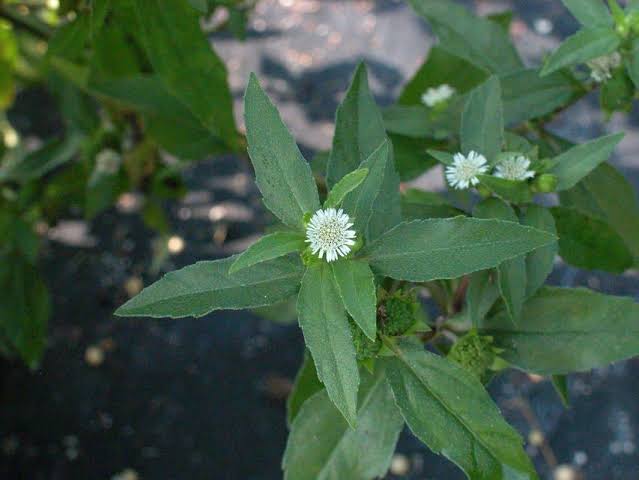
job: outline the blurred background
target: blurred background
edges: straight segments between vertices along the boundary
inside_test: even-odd
[[[225,155],[193,164],[185,173],[187,194],[181,199],[164,203],[172,231],[160,244],[138,215],[141,202],[135,194],[123,194],[114,206],[89,223],[80,215],[70,215],[48,230],[42,255],[45,280],[51,290],[52,308],[48,345],[41,367],[33,372],[17,361],[0,360],[0,479],[225,479],[270,480],[282,478],[280,460],[286,440],[285,401],[303,354],[302,335],[296,325],[267,319],[248,312],[219,312],[200,319],[160,320],[114,318],[113,310],[163,273],[201,260],[224,257],[244,249],[260,235],[267,221],[245,157]],[[426,25],[402,0],[260,0],[250,14],[244,42],[225,32],[211,34],[210,40],[227,65],[238,125],[242,125],[242,94],[250,72],[256,72],[307,157],[330,147],[335,112],[358,61],[366,61],[375,98],[381,106],[393,104],[401,88],[421,64],[435,40]],[[559,480],[631,480],[639,477],[639,358],[588,373],[569,376],[572,407],[564,408],[547,380],[514,371],[494,381],[489,388],[505,415],[527,440],[527,449],[543,478]],[[542,57],[578,28],[559,0],[462,1],[481,14],[513,9],[512,36],[527,65],[538,65]],[[551,130],[572,140],[590,139],[607,132],[626,132],[612,162],[639,188],[639,122],[636,114],[616,114],[606,123],[594,95],[563,112]],[[60,114],[47,89],[37,86],[20,90],[7,116],[22,139],[37,141],[62,129]],[[460,480],[464,476],[452,465],[428,452],[408,431],[403,432],[388,479]],[[639,274],[634,270],[622,276],[584,272],[558,263],[550,281],[562,285],[585,285],[596,290],[639,298]],[[441,171],[437,169],[411,183],[425,189],[443,190]]]

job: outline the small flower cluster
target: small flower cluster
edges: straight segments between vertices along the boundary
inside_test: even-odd
[[[591,78],[598,83],[602,83],[612,78],[612,72],[621,66],[622,58],[618,51],[613,53],[595,58],[587,62],[587,66],[591,69]]]
[[[489,169],[486,158],[477,152],[472,151],[466,156],[460,153],[455,154],[453,158],[453,164],[446,167],[446,177],[450,186],[456,189],[466,189],[479,183],[478,176],[487,173]],[[495,169],[494,176],[508,180],[523,181],[535,177],[535,172],[530,169],[530,160],[522,155],[514,155],[508,157],[500,162]]]
[[[105,174],[112,175],[118,172],[122,162],[122,158],[120,154],[114,150],[110,149],[105,149],[96,154],[95,165],[95,170],[101,174]]]
[[[431,108],[448,100],[456,93],[455,89],[447,84],[443,84],[437,87],[427,89],[423,94],[421,98],[422,102],[427,106]]]
[[[319,210],[311,217],[306,230],[306,242],[309,243],[313,254],[317,254],[320,259],[325,256],[327,262],[331,262],[336,260],[341,256],[346,256],[351,251],[351,247],[355,244],[356,232],[350,228],[353,226],[348,215],[340,209],[329,208],[325,210]]]

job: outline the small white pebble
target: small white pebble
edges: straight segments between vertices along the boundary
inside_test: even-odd
[[[139,480],[139,477],[140,478],[138,474],[135,470],[128,468],[119,473],[112,476],[110,480]]]
[[[532,429],[534,430],[531,430],[528,436],[528,440],[530,444],[537,447],[541,446],[544,442],[544,436],[542,432],[536,429]]]
[[[100,366],[104,361],[104,351],[98,346],[93,345],[88,347],[85,352],[85,360],[87,364],[93,367]]]
[[[555,468],[553,476],[554,480],[577,480],[577,472],[572,466],[568,465],[560,465]]]
[[[582,451],[578,451],[574,453],[573,460],[574,464],[580,467],[584,466],[588,461],[588,457],[586,453]]]
[[[406,475],[410,470],[410,463],[408,459],[404,454],[397,454],[393,455],[390,468],[390,472],[394,475]]]
[[[533,27],[536,32],[541,35],[547,35],[552,32],[554,27],[553,22],[546,18],[539,18],[534,21]]]

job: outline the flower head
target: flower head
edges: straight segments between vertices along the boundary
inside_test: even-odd
[[[612,78],[612,71],[616,69],[621,65],[622,59],[620,53],[615,51],[613,53],[595,58],[587,62],[587,66],[591,69],[591,78],[598,83],[602,83],[611,78]]]
[[[456,93],[455,89],[447,84],[443,84],[437,87],[427,89],[423,94],[421,98],[422,102],[428,107],[432,107],[440,103],[444,102],[450,98]]]
[[[102,174],[115,174],[119,170],[122,160],[121,155],[117,152],[111,149],[104,149],[97,154],[95,160],[95,167],[96,171]]]
[[[351,250],[351,246],[355,244],[356,231],[349,229],[353,226],[348,215],[344,213],[342,209],[337,210],[333,208],[329,208],[325,210],[319,210],[313,215],[308,224],[306,232],[306,242],[310,244],[312,252],[322,258],[325,254],[327,263],[338,259],[339,256],[346,256]]]
[[[477,176],[486,173],[488,169],[487,161],[485,157],[477,152],[472,151],[466,156],[460,153],[455,154],[453,158],[453,165],[446,166],[446,177],[451,187],[458,189],[465,189],[472,185],[473,186],[479,183]]]
[[[513,155],[500,162],[496,167],[495,176],[509,180],[522,181],[535,177],[535,172],[529,169],[531,161],[523,155]]]

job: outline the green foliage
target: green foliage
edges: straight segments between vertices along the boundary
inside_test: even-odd
[[[200,262],[168,274],[116,310],[121,316],[200,317],[220,309],[250,309],[281,322],[297,317],[307,350],[287,406],[290,432],[283,463],[285,479],[369,479],[384,476],[404,421],[424,444],[457,464],[471,480],[537,479],[518,434],[507,425],[481,383],[509,366],[550,376],[564,402],[567,398],[566,375],[639,354],[636,302],[583,290],[543,287],[558,254],[576,267],[620,273],[639,264],[639,207],[634,189],[607,161],[623,135],[617,133],[574,146],[546,129],[557,114],[597,88],[605,115],[629,109],[639,84],[639,29],[637,1],[623,10],[614,2],[563,0],[583,26],[539,66],[525,67],[508,36],[512,18],[509,11],[481,19],[453,0],[410,0],[440,40],[393,104],[380,111],[369,88],[366,67],[360,63],[336,115],[332,147],[309,163],[255,76],[250,76],[244,99],[246,141],[236,130],[226,69],[200,26],[201,20],[222,8],[229,14],[223,27],[241,37],[252,2],[229,0],[132,0],[120,3],[100,0],[62,4],[57,18],[35,8],[27,15],[47,49],[29,82],[45,83],[59,105],[66,131],[59,138],[47,139],[38,150],[0,144],[0,338],[2,349],[36,367],[46,343],[48,295],[36,267],[40,242],[35,225],[54,221],[77,205],[88,219],[111,207],[121,193],[134,190],[145,194],[143,219],[165,235],[171,231],[162,203],[187,193],[180,172],[186,161],[247,148],[264,202],[280,224],[241,254],[226,259]],[[18,73],[24,49],[21,25],[3,21],[0,25],[0,109],[7,109],[25,82]],[[468,177],[444,193],[426,192],[400,185],[437,165],[453,178]],[[322,209],[340,208],[349,220],[324,225],[317,237],[325,249],[335,248],[337,258],[322,257],[310,240],[309,220]],[[439,310],[436,321],[428,321],[417,298],[431,297]],[[486,165],[465,158],[471,150],[486,157]],[[550,208],[545,194],[559,193],[560,205]],[[0,121],[3,136],[9,125],[3,110]],[[165,152],[178,158],[167,166]]]
[[[584,289],[577,289],[545,287],[527,302],[522,313],[522,320],[516,328],[503,312],[489,319],[482,330],[493,337],[496,345],[504,350],[501,356],[518,368],[541,374],[564,374],[599,367],[637,354],[639,343],[636,318],[639,313],[639,307],[631,298],[614,297],[597,293]]]

